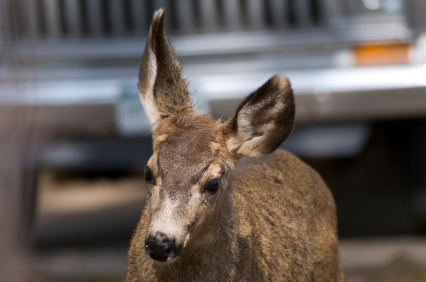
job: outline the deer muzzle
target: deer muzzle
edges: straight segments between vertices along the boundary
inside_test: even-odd
[[[182,246],[176,244],[176,240],[170,238],[166,235],[162,233],[157,231],[155,236],[150,236],[146,239],[145,243],[145,247],[146,251],[152,259],[158,261],[165,262],[179,255],[182,249]]]

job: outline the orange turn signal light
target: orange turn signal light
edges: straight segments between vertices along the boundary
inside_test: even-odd
[[[355,46],[353,50],[356,62],[356,65],[360,66],[375,65],[401,64],[405,64],[409,62],[409,51],[410,45],[405,43],[398,43],[396,44],[375,44],[363,45]]]

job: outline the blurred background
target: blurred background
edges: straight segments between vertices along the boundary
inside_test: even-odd
[[[347,281],[426,281],[426,64],[426,0],[93,0],[0,0],[0,281],[122,281],[126,270],[126,254],[132,234],[143,208],[146,194],[143,178],[144,166],[151,154],[150,127],[137,95],[138,68],[153,11],[161,6],[166,9],[166,30],[200,110],[209,110],[212,116],[225,119],[231,115],[241,100],[276,73],[285,73],[293,84],[297,109],[295,130],[282,146],[303,159],[318,171],[332,190],[337,204],[342,257]]]

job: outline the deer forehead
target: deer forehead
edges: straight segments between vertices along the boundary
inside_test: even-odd
[[[177,128],[156,134],[154,138],[154,145],[155,165],[157,166],[158,176],[161,180],[163,188],[169,188],[175,190],[187,190],[192,188],[196,183],[204,181],[205,174],[207,178],[211,175],[217,175],[221,165],[211,165],[215,162],[216,156],[221,147],[215,136],[215,131],[208,126],[198,125],[185,128]]]

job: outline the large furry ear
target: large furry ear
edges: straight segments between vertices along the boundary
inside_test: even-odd
[[[190,93],[187,89],[188,84],[182,77],[181,67],[175,56],[166,36],[163,25],[164,19],[164,10],[160,9],[154,13],[150,29],[149,35],[141,62],[140,67],[138,89],[141,102],[150,121],[151,125],[155,125],[158,121],[169,116],[178,114],[188,110],[193,110],[193,104],[191,98]]]
[[[258,89],[247,97],[240,105],[233,116],[223,124],[223,131],[226,138],[226,145],[231,154],[236,157],[249,156],[255,156],[267,154],[273,151],[285,140],[292,130],[295,112],[294,98],[290,83],[284,75],[275,75]]]

